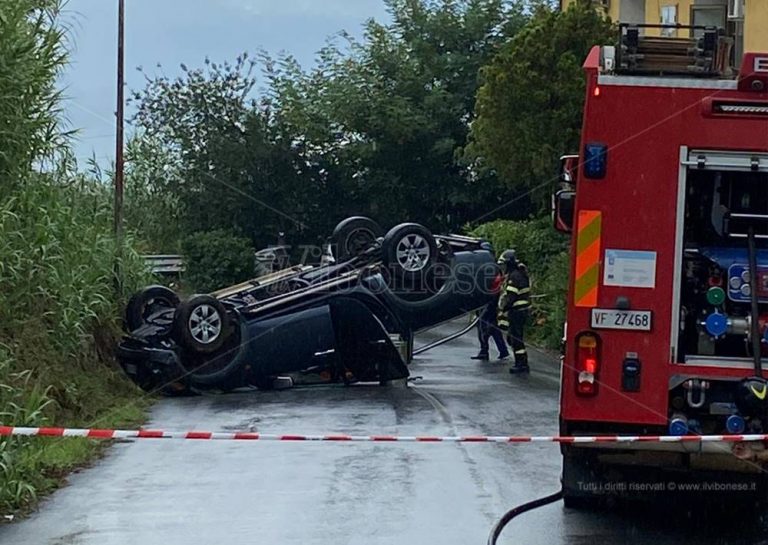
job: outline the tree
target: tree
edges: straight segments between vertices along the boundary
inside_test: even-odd
[[[156,140],[141,134],[129,140],[126,149],[125,221],[129,229],[138,237],[144,253],[178,253],[183,236],[182,223],[179,219],[183,212],[179,197],[175,191],[177,183],[182,177],[172,155]],[[110,179],[115,173],[109,173]]]
[[[455,229],[509,198],[492,171],[478,173],[462,160],[474,112],[479,70],[528,19],[521,0],[387,0],[393,23],[385,25],[369,20],[362,41],[343,33],[320,51],[316,68],[305,72],[290,55],[274,59],[262,54],[266,92],[260,96],[255,93],[254,61],[242,54],[233,65],[207,62],[203,69],[185,70],[183,77],[172,80],[162,76],[149,78],[144,89],[132,94],[138,110],[134,120],[143,135],[170,153],[173,177],[161,182],[177,199],[184,232],[222,229],[251,239],[257,247],[272,242],[279,230],[294,242],[316,242],[344,217],[353,214],[369,214],[388,226],[409,219],[437,229]]]
[[[559,156],[578,149],[585,89],[585,80],[581,66],[591,46],[613,42],[614,26],[596,12],[590,2],[579,0],[562,13],[541,5],[523,30],[501,48],[490,64],[482,69],[482,83],[477,96],[477,116],[473,124],[468,155],[486,168],[493,169],[509,187],[520,189],[532,189],[549,180],[555,171]]]
[[[459,160],[469,132],[469,122],[474,114],[474,100],[479,69],[525,21],[522,3],[497,0],[436,1],[414,0],[388,0],[393,22],[387,26],[369,20],[362,42],[342,34],[346,46],[343,50],[333,41],[318,56],[318,67],[310,73],[302,73],[293,62],[268,63],[268,75],[272,83],[271,103],[295,134],[305,135],[307,152],[319,163],[332,163],[334,174],[345,189],[358,213],[369,213],[387,225],[407,218],[436,228],[453,229],[505,198],[492,173],[478,178]]]
[[[134,120],[143,137],[160,146],[157,151],[166,155],[170,171],[167,176],[156,172],[155,184],[161,184],[165,193],[174,195],[178,204],[178,220],[182,231],[191,232],[223,229],[248,238],[259,246],[274,241],[279,231],[304,231],[317,214],[312,196],[320,181],[317,169],[307,164],[293,140],[274,119],[270,111],[250,96],[255,82],[251,74],[255,64],[244,53],[233,63],[216,64],[206,59],[206,68],[190,70],[183,66],[185,75],[172,81],[163,76],[148,79],[146,87],[131,96],[138,107]],[[153,162],[151,150],[147,154],[133,156],[145,164]]]

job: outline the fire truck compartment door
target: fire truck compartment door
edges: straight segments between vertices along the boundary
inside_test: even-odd
[[[768,172],[768,154],[760,153],[738,152],[708,151],[701,151],[693,150],[689,152],[687,160],[683,164],[693,169],[702,169],[729,171],[739,171]]]

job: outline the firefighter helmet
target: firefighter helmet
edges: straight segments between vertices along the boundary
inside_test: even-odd
[[[498,260],[498,264],[503,267],[507,267],[506,268],[509,272],[517,266],[517,260],[516,253],[514,249],[508,249],[501,254]]]
[[[758,377],[753,377],[742,380],[736,391],[736,404],[741,414],[748,416],[760,416],[764,415],[768,406],[768,384],[765,379]]]

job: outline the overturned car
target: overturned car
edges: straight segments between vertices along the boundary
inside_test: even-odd
[[[270,389],[279,377],[293,377],[302,382],[385,382],[408,377],[407,356],[396,348],[393,338],[410,347],[414,333],[478,309],[489,303],[500,276],[489,243],[458,235],[434,236],[424,226],[404,222],[385,233],[375,221],[362,217],[352,217],[339,223],[330,240],[330,256],[317,266],[293,266],[210,294],[193,296],[183,302],[175,292],[162,286],[150,286],[132,296],[125,312],[126,333],[117,349],[117,357],[126,373],[143,389],[172,395],[216,389],[225,391],[245,386]]]

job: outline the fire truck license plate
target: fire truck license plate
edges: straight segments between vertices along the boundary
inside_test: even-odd
[[[652,323],[651,311],[627,311],[612,309],[592,309],[592,314],[591,327],[599,329],[612,329],[629,330],[650,331]]]

